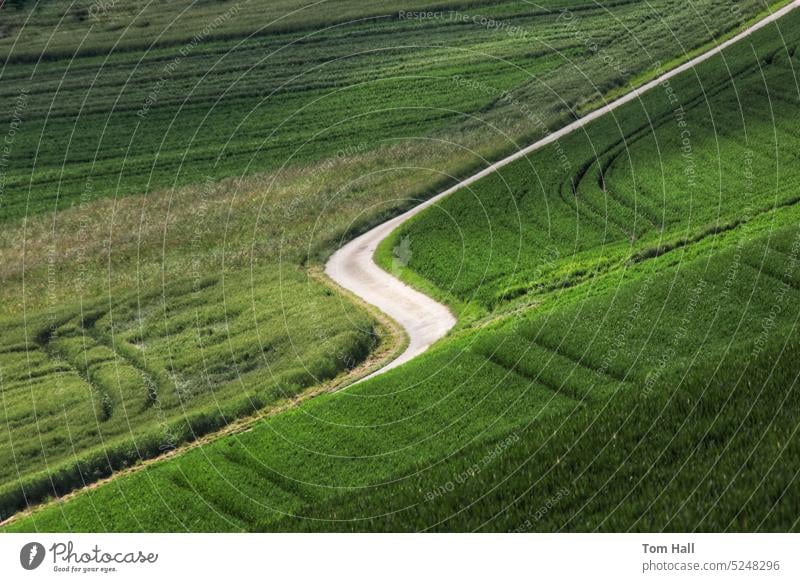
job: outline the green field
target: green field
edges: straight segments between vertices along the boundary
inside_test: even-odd
[[[800,15],[794,13],[718,57],[567,138],[459,192],[407,224],[380,251],[381,260],[390,262],[394,245],[409,240],[410,260],[402,276],[457,306],[464,315],[456,332],[427,354],[386,375],[258,422],[248,432],[226,437],[118,479],[9,524],[10,531],[466,530],[517,531],[631,530],[778,531],[797,530],[797,330],[800,309],[799,140],[794,122],[800,98],[795,72],[800,62]],[[87,375],[69,356],[79,336],[96,342],[75,352],[82,356],[97,353],[98,368],[145,341],[161,356],[148,361],[154,383],[174,369],[163,357],[163,345],[178,343],[180,368],[193,385],[197,373],[196,334],[180,329],[182,307],[211,329],[220,320],[215,284],[182,302],[178,284],[168,322],[140,322],[139,308],[114,289],[114,320],[89,318],[89,327],[67,311],[54,332],[40,339],[44,385],[53,362]],[[296,267],[330,247],[302,234],[322,211],[310,200],[295,213],[270,212],[291,261],[276,271],[304,279]],[[395,171],[382,190],[348,199],[339,227],[327,225],[328,242],[341,235],[345,219],[376,220],[386,207],[358,216],[368,200],[387,200],[386,192],[424,192],[443,181],[441,173]],[[305,283],[306,293],[317,293],[329,332],[361,358],[378,339],[366,316],[355,333],[336,315],[332,297]],[[427,144],[393,150],[392,165],[411,163],[427,146],[428,166],[469,168],[470,156],[450,157]],[[387,152],[376,149],[337,162],[330,172],[351,177],[379,164]],[[243,246],[260,223],[235,196],[220,204],[218,217],[235,204],[248,234],[231,236]],[[186,231],[145,262],[179,261]],[[482,70],[459,70],[459,84],[479,90]],[[485,112],[487,119],[516,108],[501,101]],[[574,77],[576,106],[592,99]],[[212,255],[218,243],[213,227],[201,244]],[[283,296],[300,310],[307,298],[290,290]],[[235,401],[242,393],[219,379],[220,391]],[[274,278],[234,287],[274,289]],[[140,213],[133,196],[121,202],[123,212]],[[259,372],[249,390],[257,396],[266,389]],[[247,323],[241,322],[239,345],[247,353]],[[240,360],[219,358],[221,375]],[[284,319],[290,337],[302,318]],[[458,129],[473,139],[481,132],[467,124]],[[131,390],[146,404],[147,386]],[[321,363],[324,377],[342,371]],[[3,503],[20,499],[12,485]],[[554,107],[546,119],[564,122]],[[135,356],[122,364],[140,371]],[[275,321],[264,302],[264,322]],[[324,362],[325,350],[308,361]],[[625,2],[614,10],[639,9]]]
[[[796,528],[797,404],[796,328],[800,298],[800,230],[795,226],[776,228],[769,219],[756,226],[765,232],[726,234],[726,251],[710,241],[677,258],[668,254],[598,281],[593,291],[572,288],[548,309],[477,332],[464,333],[402,368],[338,394],[319,397],[300,408],[257,424],[251,431],[224,439],[145,469],[11,524],[9,530],[133,531],[350,530],[488,529],[583,530],[783,530]],[[749,265],[769,264],[764,255],[787,264],[773,275]],[[543,520],[533,518],[549,500],[556,506]],[[796,223],[798,215],[793,208],[785,219]]]
[[[365,7],[355,0],[306,6],[293,0],[204,2],[188,11],[189,2],[171,2],[168,8],[141,2],[58,2],[9,4],[4,8],[0,52],[3,61],[0,121],[22,117],[5,173],[5,191],[0,218],[6,220],[65,208],[97,197],[136,194],[205,181],[206,177],[240,176],[316,161],[340,152],[372,150],[398,140],[464,133],[477,124],[494,126],[479,153],[491,155],[542,129],[514,103],[537,103],[536,113],[546,125],[557,125],[582,103],[623,84],[630,78],[730,30],[765,6],[764,2],[745,0],[736,11],[708,0],[678,7],[667,1],[652,3],[652,9],[635,2],[614,2],[607,9],[581,0],[550,0],[539,7],[517,2],[447,0],[406,2],[401,10],[437,9],[445,16],[424,19],[401,17],[396,4],[383,0]],[[480,81],[477,86],[452,81],[456,74]],[[507,28],[472,22],[473,17],[492,19]],[[511,101],[501,101],[502,91],[510,91]],[[469,20],[454,19],[450,11]]]
[[[696,75],[685,75],[654,91],[639,104],[605,117],[585,132],[576,132],[561,142],[561,151],[552,147],[533,154],[526,162],[509,165],[476,187],[465,189],[398,230],[381,252],[385,264],[396,241],[406,238],[410,246],[409,270],[438,286],[441,294],[491,310],[516,297],[527,297],[584,282],[592,277],[726,231],[767,212],[797,202],[800,177],[795,119],[797,110],[797,41],[790,32],[770,45],[759,46],[757,59],[747,41],[726,52],[724,67],[717,61],[699,66]],[[564,172],[558,158],[564,153],[573,171]]]

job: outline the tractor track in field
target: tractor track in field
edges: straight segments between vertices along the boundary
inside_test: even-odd
[[[512,163],[556,141],[640,96],[670,79],[693,68],[767,25],[779,19],[800,6],[800,0],[796,0],[765,17],[729,39],[663,74],[526,147],[498,161],[411,209],[375,227],[347,243],[334,253],[325,265],[325,273],[336,283],[377,308],[398,323],[408,335],[408,346],[400,355],[366,378],[373,377],[409,361],[425,351],[434,343],[446,335],[456,325],[456,319],[447,307],[407,285],[377,265],[373,259],[377,247],[403,223],[452,194]]]

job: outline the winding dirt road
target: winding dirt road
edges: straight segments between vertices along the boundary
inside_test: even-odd
[[[325,267],[325,273],[338,284],[384,312],[404,328],[409,337],[409,346],[400,356],[368,377],[375,376],[410,360],[425,351],[428,347],[441,338],[455,325],[456,319],[448,308],[405,284],[379,267],[373,259],[377,246],[400,225],[440,200],[509,164],[561,138],[642,95],[666,81],[692,68],[800,6],[800,0],[795,1],[766,17],[739,34],[696,57],[538,141],[495,163],[406,212],[376,227],[346,244],[331,257]]]

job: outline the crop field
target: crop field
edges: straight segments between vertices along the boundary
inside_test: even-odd
[[[569,137],[509,166],[416,217],[380,250],[385,262],[399,238],[410,241],[410,260],[402,276],[426,283],[444,298],[477,306],[450,337],[410,364],[336,394],[325,394],[237,433],[143,468],[7,524],[8,531],[308,531],[323,530],[654,531],[797,531],[797,502],[798,314],[800,310],[799,145],[794,124],[800,93],[794,72],[799,64],[800,16],[795,13],[718,57]],[[101,347],[112,327],[101,318],[89,325],[65,319],[41,347],[68,356],[68,346],[78,326]],[[375,333],[343,336],[356,354],[376,341]],[[152,336],[132,328],[119,334],[132,346]],[[150,378],[169,368],[156,357]],[[191,376],[196,363],[184,357],[181,370]]]
[[[798,94],[799,39],[792,29],[800,20],[791,14],[781,28],[782,35],[753,49],[747,42],[726,51],[724,65],[717,60],[698,66],[697,75],[685,75],[645,96],[638,104],[600,120],[585,132],[576,132],[555,148],[545,149],[481,182],[481,187],[467,188],[400,229],[382,251],[384,264],[396,240],[407,239],[411,251],[408,269],[436,285],[444,295],[490,310],[511,299],[558,289],[737,226],[758,215],[798,201],[800,146],[795,125]],[[563,154],[569,162],[568,172],[559,160]]]
[[[190,286],[170,286],[157,298],[135,295],[83,306],[78,315],[68,310],[57,320],[28,318],[23,326],[11,320],[2,330],[0,350],[3,390],[4,430],[0,436],[0,480],[0,503],[5,516],[24,507],[24,501],[65,492],[220,428],[233,420],[294,397],[304,389],[320,383],[361,362],[377,343],[376,334],[366,314],[343,314],[337,297],[297,274],[278,281],[252,281],[254,288],[288,294],[281,302],[250,295],[250,279],[201,280]],[[315,318],[291,317],[291,331],[280,324],[286,314],[314,310]]]
[[[524,3],[457,0],[407,3],[402,13],[433,6],[445,16],[434,18],[401,17],[389,1],[364,4],[349,0],[301,9],[302,3],[246,0],[206,4],[187,13],[189,2],[172,2],[168,8],[143,2],[84,2],[18,2],[4,6],[0,51],[2,74],[0,127],[20,119],[5,173],[5,189],[0,218],[6,220],[69,207],[82,201],[202,182],[210,174],[217,178],[275,170],[345,152],[369,150],[396,139],[411,140],[477,121],[469,117],[496,110],[479,121],[484,125],[504,120],[493,132],[506,143],[488,143],[486,153],[542,130],[538,124],[557,125],[586,94],[587,85],[602,93],[675,56],[695,43],[727,32],[764,7],[763,1],[747,0],[735,12],[706,0],[688,6],[664,0],[648,7],[636,2],[616,3],[607,9],[581,0],[551,0],[539,8]],[[508,103],[537,102],[536,121]],[[505,29],[472,22],[474,16],[503,23]],[[459,74],[476,83],[453,82]],[[504,91],[510,92],[505,104],[499,100]],[[580,25],[570,22],[579,11]],[[618,64],[625,54],[625,69]]]
[[[768,6],[763,1],[745,0],[734,11],[711,2],[618,2],[608,6],[573,0],[532,4],[480,1],[405,2],[401,15],[395,3],[346,1],[303,8],[296,0],[188,3],[7,1],[0,8],[0,276],[0,381],[5,428],[0,435],[0,519],[224,427],[237,418],[277,406],[362,365],[386,339],[386,329],[313,277],[313,270],[341,241],[505,152],[563,123],[608,93],[719,36],[732,33]],[[431,18],[411,14],[424,9],[439,13]],[[535,114],[524,103],[537,103]]]
[[[301,408],[258,424],[252,431],[221,440],[115,481],[9,525],[10,531],[45,530],[99,531],[178,531],[478,528],[501,530],[521,528],[549,498],[559,502],[556,511],[528,529],[796,529],[795,499],[797,372],[794,356],[800,289],[800,232],[796,225],[778,228],[761,218],[766,234],[726,234],[727,250],[706,242],[686,264],[672,266],[669,254],[603,279],[589,300],[580,288],[569,289],[552,309],[462,335],[404,367],[339,394],[320,396]],[[774,275],[749,265],[771,264],[763,256],[787,259]],[[738,272],[733,285],[728,283],[731,270]],[[572,333],[578,320],[582,333]]]

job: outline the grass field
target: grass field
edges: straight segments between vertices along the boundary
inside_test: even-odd
[[[410,140],[457,127],[456,135],[477,123],[497,125],[480,153],[489,154],[541,131],[539,124],[558,125],[580,101],[623,85],[631,77],[689,49],[696,43],[725,33],[765,6],[762,1],[746,0],[734,11],[707,0],[691,4],[619,2],[606,8],[579,0],[551,0],[538,7],[522,3],[455,0],[405,3],[402,13],[431,7],[444,15],[434,18],[403,17],[393,3],[324,2],[307,6],[293,1],[270,2],[243,0],[236,2],[206,2],[187,12],[190,2],[174,2],[167,8],[143,2],[24,2],[5,6],[0,52],[3,58],[0,121],[22,117],[5,173],[5,192],[0,219],[11,219],[69,207],[85,199],[132,194],[204,181],[209,173],[217,178],[262,172],[321,159],[342,152],[370,150],[397,139]],[[535,120],[513,103],[537,103]],[[454,84],[456,74],[480,81],[478,85]],[[499,25],[480,24],[486,18]]]
[[[12,320],[1,328],[0,366],[2,370],[4,423],[0,451],[0,497],[5,513],[22,507],[23,499],[41,499],[58,492],[63,493],[218,429],[234,420],[295,397],[305,389],[332,378],[361,362],[378,345],[377,331],[365,313],[343,314],[337,296],[299,273],[277,280],[260,280],[242,276],[198,281],[196,285],[170,285],[156,297],[134,295],[83,305],[78,314],[66,310],[61,318],[28,318],[23,325]],[[251,295],[251,288],[284,294],[279,300]],[[314,317],[298,316],[312,310]],[[290,330],[281,322],[292,321]]]
[[[798,65],[797,40],[786,25],[785,36],[756,51],[746,42],[727,51],[724,65],[717,61],[699,66],[697,75],[684,75],[621,113],[607,116],[585,132],[575,132],[560,145],[534,154],[526,162],[510,165],[475,187],[464,190],[401,228],[383,247],[380,257],[388,266],[392,246],[404,238],[410,246],[409,270],[436,285],[444,295],[491,310],[509,300],[572,285],[608,271],[734,227],[758,215],[797,201],[798,154],[796,129],[793,122],[797,108],[798,85],[795,73]],[[569,173],[558,161],[563,154],[569,161]]]
[[[767,4],[749,0],[732,10],[706,0],[687,6],[668,1],[601,5],[573,0],[549,1],[536,6],[511,2],[407,2],[401,11],[392,3],[336,2],[303,7],[295,1],[249,2],[173,2],[167,7],[141,2],[6,2],[0,10],[0,139],[5,140],[0,159],[0,372],[6,428],[1,437],[0,516],[65,492],[229,424],[231,420],[281,403],[361,364],[386,335],[366,313],[335,295],[308,273],[343,239],[433,192],[444,184],[560,124],[596,99],[708,40],[737,30]],[[406,14],[424,9],[441,13],[428,19]]]
[[[10,525],[9,530],[182,531],[376,529],[618,529],[796,529],[795,500],[797,372],[794,356],[800,284],[800,232],[795,225],[774,230],[772,220],[759,220],[767,234],[726,234],[727,251],[705,242],[678,266],[669,254],[602,279],[590,295],[578,287],[564,292],[557,305],[479,332],[464,333],[403,368],[339,394],[318,397],[305,406],[256,425],[250,432],[230,437],[150,467]],[[795,259],[775,275],[782,283],[748,265],[766,263],[764,255]],[[548,501],[556,505],[546,519],[525,525]],[[762,326],[777,305],[782,306],[766,329]],[[730,271],[739,273],[728,287]]]
[[[797,319],[800,306],[800,244],[797,161],[800,151],[793,122],[800,97],[796,76],[800,16],[794,14],[743,43],[567,139],[510,166],[420,215],[380,251],[386,261],[398,239],[411,241],[407,278],[426,282],[438,295],[475,308],[453,336],[408,365],[337,394],[320,396],[302,406],[260,422],[248,432],[227,437],[120,478],[9,524],[8,530],[139,531],[333,530],[474,530],[510,531],[596,530],[797,530],[797,473]]]

